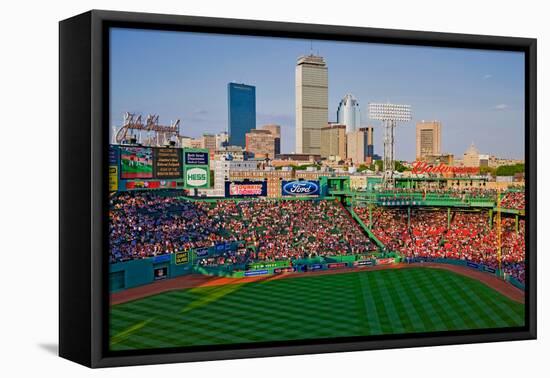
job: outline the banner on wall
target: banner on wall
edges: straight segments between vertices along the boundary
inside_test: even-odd
[[[320,188],[319,181],[295,180],[297,181],[282,181],[282,196],[303,196],[320,195]]]
[[[210,176],[209,157],[209,153],[207,149],[199,149],[183,148],[183,161],[184,183],[185,189],[206,188],[210,187]]]
[[[188,251],[184,251],[182,252],[177,252],[175,255],[175,264],[178,265],[185,264],[189,262],[189,253]]]
[[[114,192],[118,190],[118,167],[116,166],[109,166],[109,190],[110,192]]]
[[[241,182],[225,182],[225,197],[250,197],[267,196],[267,183],[264,181],[245,181]]]
[[[177,186],[177,182],[169,180],[134,180],[130,181],[125,181],[125,189],[128,190],[151,189],[175,189]]]

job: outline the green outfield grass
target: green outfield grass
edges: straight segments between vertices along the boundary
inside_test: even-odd
[[[364,271],[351,273],[302,277],[241,284],[195,288],[169,292],[111,307],[111,350],[120,350],[269,341],[454,330],[520,326],[524,325],[524,306],[509,299],[478,281],[444,270],[425,268],[412,268],[397,270]]]

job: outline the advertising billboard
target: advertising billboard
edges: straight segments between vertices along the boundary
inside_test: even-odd
[[[178,265],[185,264],[189,262],[189,253],[188,251],[184,251],[182,252],[177,252],[175,255],[175,264]]]
[[[114,166],[109,166],[109,190],[110,192],[114,192],[118,190],[118,168],[115,164]]]
[[[205,150],[199,149],[184,149],[184,160],[186,165],[209,165],[209,156],[208,150],[204,149]]]
[[[183,153],[184,188],[188,189],[201,188],[206,188],[210,187],[209,153],[207,149],[196,149],[184,148]]]
[[[267,181],[244,181],[242,182],[225,182],[225,197],[252,197],[267,196]]]
[[[119,150],[120,156],[120,163],[121,171],[120,173],[121,179],[148,179],[153,178],[153,152],[152,148],[146,147],[140,147],[120,146]]]
[[[131,190],[152,189],[175,189],[177,186],[177,182],[172,180],[146,180],[148,181],[142,180],[131,180],[127,181],[123,181],[121,187],[118,189],[125,190]]]
[[[182,177],[182,151],[178,148],[155,148],[153,156],[154,156],[153,164],[154,170],[154,177],[160,179],[178,179]]]
[[[320,195],[320,188],[319,181],[295,180],[297,181],[282,181],[282,196],[303,196]]]
[[[109,166],[114,166],[114,165],[118,166],[119,156],[119,151],[118,146],[114,145],[109,145],[108,158],[108,162]]]

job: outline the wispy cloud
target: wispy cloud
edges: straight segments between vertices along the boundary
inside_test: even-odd
[[[504,110],[508,109],[508,105],[506,104],[498,104],[494,106],[494,109],[497,110]]]
[[[494,76],[491,74],[485,74],[483,77],[484,80],[487,80],[492,78]]]

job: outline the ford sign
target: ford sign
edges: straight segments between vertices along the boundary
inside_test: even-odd
[[[291,196],[310,195],[319,195],[320,191],[319,181],[282,181],[282,194]]]

